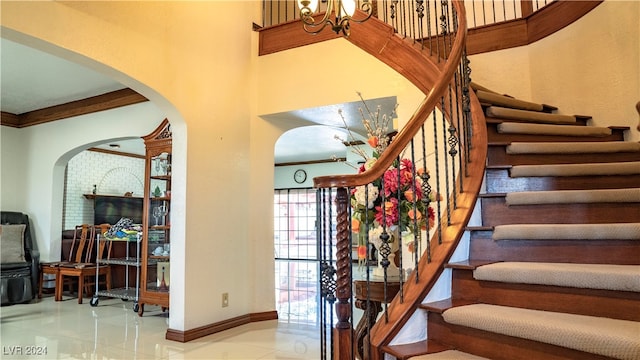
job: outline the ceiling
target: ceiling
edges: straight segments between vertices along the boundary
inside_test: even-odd
[[[18,115],[127,88],[124,85],[87,68],[41,51],[5,39],[0,37],[1,111]],[[262,118],[285,128],[294,127],[279,138],[275,147],[275,164],[320,161],[330,159],[334,156],[340,158],[346,157],[347,147],[335,137],[350,142],[363,139],[364,130],[359,109],[363,107],[363,101],[305,109],[261,116]],[[129,140],[103,144],[96,147],[110,150],[142,155],[144,151],[142,140]],[[395,97],[366,100],[367,107],[373,112],[380,105],[382,115],[392,113],[397,101]],[[351,136],[345,129],[345,125],[339,113],[340,108],[348,127],[352,131]]]

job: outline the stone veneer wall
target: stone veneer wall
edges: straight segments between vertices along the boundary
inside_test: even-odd
[[[127,192],[133,192],[133,196],[142,196],[144,191],[144,159],[92,151],[83,151],[74,157],[68,162],[65,175],[65,182],[63,212],[63,229],[72,229],[77,225],[85,223],[93,224],[93,201],[85,198],[83,194],[91,194],[95,184],[99,195],[123,195]]]

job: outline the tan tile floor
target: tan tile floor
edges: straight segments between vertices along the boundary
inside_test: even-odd
[[[52,297],[45,297],[41,301],[29,304],[0,307],[0,359],[213,359],[320,359],[320,346],[318,329],[312,326],[286,323],[275,320],[248,324],[186,343],[169,341],[164,338],[168,323],[167,314],[152,306],[146,306],[144,316],[140,317],[132,311],[132,303],[116,299],[101,299],[97,307],[90,307],[88,299],[81,306],[73,299],[55,303]],[[39,351],[47,354],[32,354]]]

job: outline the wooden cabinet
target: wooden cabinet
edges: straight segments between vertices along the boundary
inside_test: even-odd
[[[160,305],[164,311],[169,308],[171,240],[170,242],[171,183],[172,137],[169,121],[165,119],[156,130],[143,138],[146,147],[145,170],[145,192],[143,206],[143,234],[141,254],[141,273],[139,307],[138,315],[142,316],[145,304]]]

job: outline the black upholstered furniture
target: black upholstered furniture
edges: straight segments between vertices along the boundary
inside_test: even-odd
[[[37,293],[39,264],[39,253],[35,248],[35,242],[32,236],[30,223],[28,215],[20,212],[4,211],[0,211],[0,225],[2,225],[2,236],[0,240],[2,247],[2,260],[0,263],[0,290],[1,304],[6,305],[29,302],[33,299]],[[24,224],[24,230],[19,226],[5,226],[8,225],[20,225]],[[21,240],[23,248],[19,249]],[[16,241],[17,236],[20,240]]]

